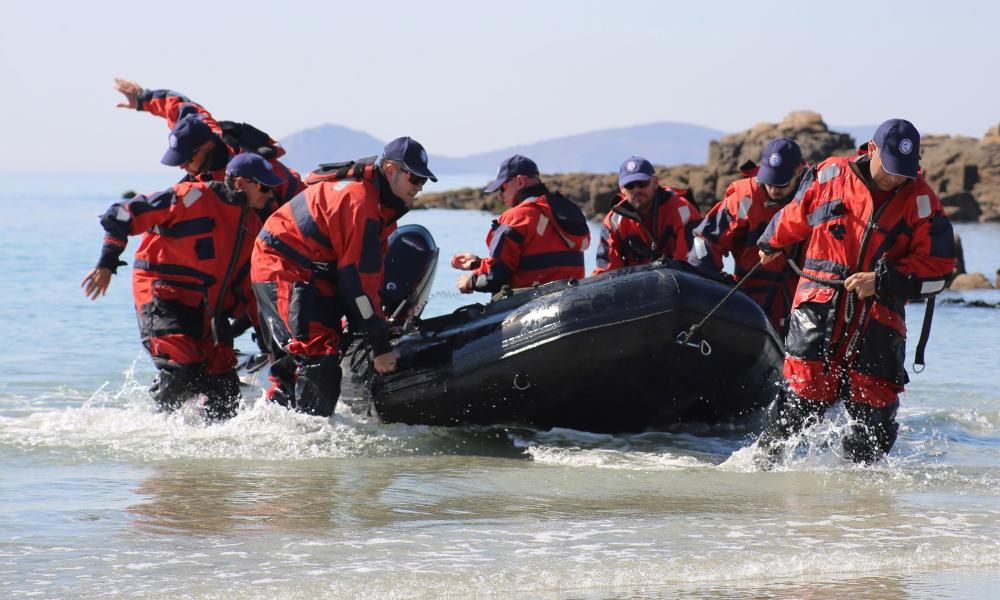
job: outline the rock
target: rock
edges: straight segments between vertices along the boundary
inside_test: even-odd
[[[981,272],[963,274],[956,276],[949,287],[955,290],[980,289],[993,289],[993,285],[988,280]]]
[[[1000,269],[998,269],[996,273],[995,282],[995,286],[996,288],[1000,288]]]
[[[976,222],[982,213],[979,203],[969,192],[958,192],[960,193],[943,196],[940,198],[945,210],[945,214],[954,222],[969,221]]]

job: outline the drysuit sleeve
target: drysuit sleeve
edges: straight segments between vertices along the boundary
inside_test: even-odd
[[[682,196],[674,194],[669,204],[668,219],[667,226],[672,229],[674,247],[669,254],[664,251],[663,255],[676,260],[686,260],[693,245],[693,238],[694,232],[701,220],[700,212],[695,205]]]
[[[724,198],[713,206],[693,232],[693,244],[688,256],[689,263],[701,269],[711,272],[720,273],[723,267],[722,257],[733,252],[734,239],[738,237],[746,238],[748,226],[747,221],[739,218],[741,202],[750,203],[750,196],[741,195],[733,184],[727,188]]]
[[[619,236],[616,221],[621,217],[610,210],[603,220],[596,255],[596,266],[592,273],[594,275],[624,267],[625,263],[622,251],[622,241]]]
[[[497,293],[503,285],[510,285],[514,274],[519,267],[527,237],[525,232],[529,228],[532,214],[537,211],[520,210],[516,206],[503,214],[492,225],[487,238],[489,256],[482,258],[480,266],[471,272],[473,291]]]
[[[107,268],[114,272],[121,263],[119,258],[126,246],[128,237],[168,223],[177,218],[183,211],[185,206],[194,203],[204,192],[200,189],[189,184],[179,184],[170,189],[150,195],[137,195],[127,200],[113,204],[109,207],[100,220],[105,233],[101,256],[97,264],[97,268]]]
[[[179,93],[166,89],[144,90],[138,95],[136,110],[147,112],[165,119],[169,128],[172,129],[181,118],[192,114],[197,115],[218,135],[222,134],[221,128],[209,111],[199,104]]]
[[[378,198],[372,196],[372,192],[358,190],[345,197],[341,206],[333,215],[335,222],[329,224],[328,231],[340,233],[330,238],[337,257],[337,272],[338,290],[348,322],[352,329],[363,333],[377,356],[390,351],[389,332],[381,309],[380,290],[383,279],[383,252],[381,236],[383,226],[378,209]]]
[[[889,299],[912,300],[936,295],[944,289],[952,275],[956,263],[954,237],[952,226],[936,196],[929,190],[924,194],[918,195],[915,200],[918,219],[913,225],[906,256],[895,262],[881,259],[876,267],[876,293],[879,297]]]
[[[812,229],[808,219],[818,186],[815,182],[806,189],[791,202],[786,205],[774,215],[757,243],[758,248],[769,254],[803,241],[810,236]]]

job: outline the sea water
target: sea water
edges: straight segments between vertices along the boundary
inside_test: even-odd
[[[845,418],[840,412],[804,437],[796,455],[771,472],[755,471],[749,459],[750,431],[708,428],[612,436],[560,430],[383,425],[342,405],[331,420],[292,413],[252,396],[233,420],[208,426],[193,406],[169,415],[155,413],[146,391],[154,372],[138,341],[127,266],[115,277],[106,297],[91,302],[78,286],[99,255],[102,235],[97,218],[125,188],[152,189],[151,178],[4,176],[0,195],[0,597],[285,598],[603,598],[732,597],[995,598],[1000,586],[1000,310],[939,302],[924,373],[914,375],[901,404],[899,441],[888,459],[868,469],[845,463],[839,453]],[[402,221],[425,224],[441,246],[441,262],[426,315],[442,314],[479,297],[458,295],[448,257],[461,250],[482,253],[491,215],[477,211],[414,210]],[[991,276],[1000,264],[1000,225],[961,225],[968,267]],[[1000,302],[1000,292],[945,293],[941,299]],[[920,327],[921,304],[907,313],[912,341]],[[616,398],[606,398],[606,410],[617,410]]]

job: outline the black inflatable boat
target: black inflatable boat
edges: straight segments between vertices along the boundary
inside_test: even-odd
[[[406,332],[393,343],[401,355],[399,372],[371,377],[368,360],[345,360],[345,368],[355,381],[364,381],[374,410],[384,422],[439,425],[525,425],[537,428],[563,427],[596,432],[632,432],[666,427],[679,422],[741,422],[771,401],[780,375],[783,352],[781,342],[760,308],[742,293],[734,293],[685,344],[682,335],[698,322],[730,291],[730,286],[689,271],[684,264],[661,264],[618,270],[579,281],[558,282],[520,291],[503,300],[463,307],[448,315],[419,320],[419,312],[426,300],[438,253],[430,234],[420,226],[407,225],[395,233],[386,262],[386,279],[396,295],[385,301],[387,313],[407,321]]]

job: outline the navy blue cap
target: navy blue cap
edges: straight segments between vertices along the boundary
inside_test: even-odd
[[[794,177],[796,168],[802,164],[803,160],[800,148],[796,142],[788,138],[777,138],[769,142],[762,152],[760,167],[756,177],[759,183],[782,187],[789,184]]]
[[[505,183],[514,177],[520,175],[536,177],[539,176],[539,169],[534,161],[521,155],[513,155],[501,163],[497,173],[496,179],[485,188],[483,192],[490,193],[496,191]]]
[[[917,177],[919,165],[920,134],[912,123],[903,119],[889,119],[879,126],[872,139],[879,152],[879,156],[883,167],[890,174],[913,178]]]
[[[169,147],[161,159],[162,164],[170,166],[179,166],[191,160],[196,150],[210,140],[215,135],[209,126],[196,115],[188,115],[179,120],[171,131],[168,138]]]
[[[246,152],[234,156],[227,164],[226,177],[242,177],[251,179],[263,185],[275,187],[283,183],[283,179],[273,171],[272,164],[258,154]]]
[[[409,137],[399,137],[387,143],[383,149],[382,158],[400,162],[406,170],[417,176],[425,177],[434,182],[439,181],[428,167],[428,156],[426,151],[420,143]]]
[[[644,158],[639,156],[634,155],[630,157],[620,166],[618,183],[621,188],[630,183],[638,181],[647,181],[655,175],[655,170],[651,162]]]

